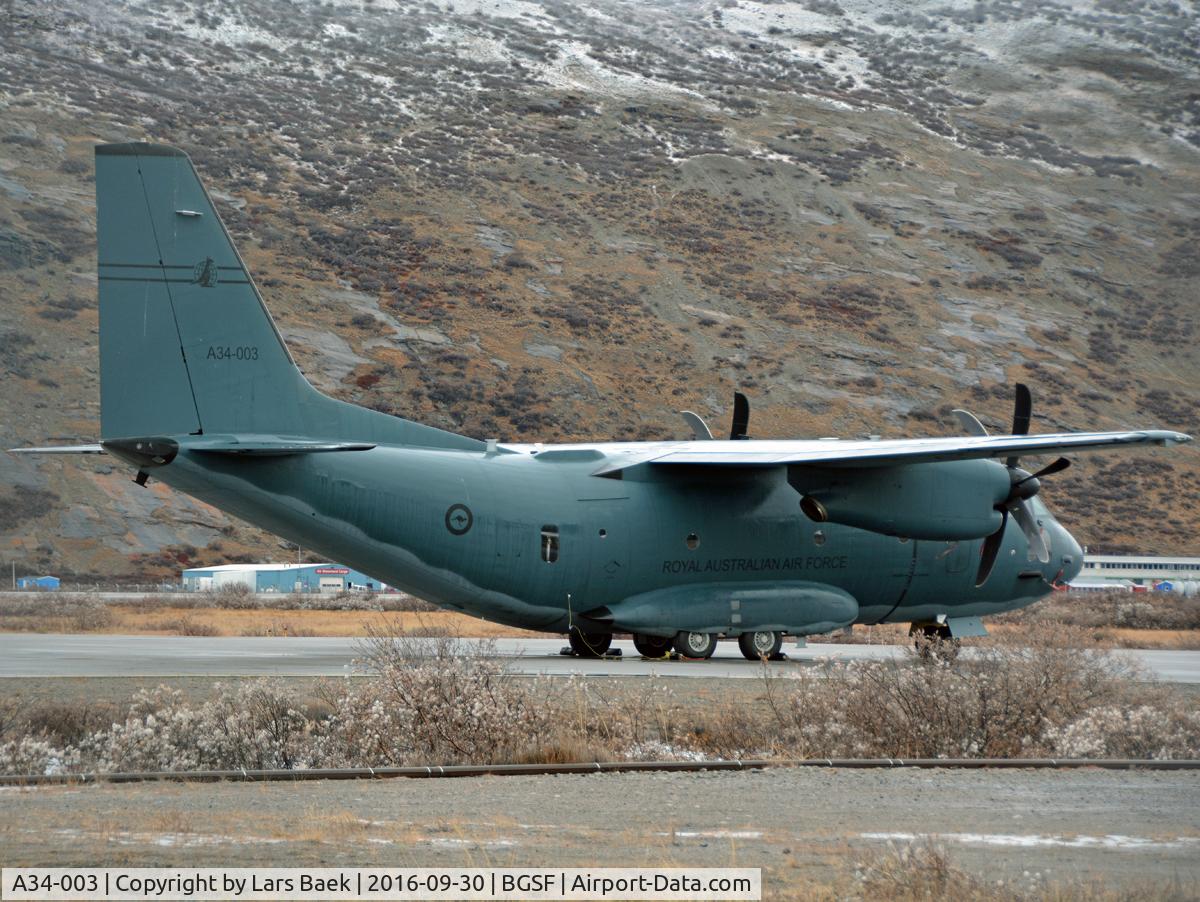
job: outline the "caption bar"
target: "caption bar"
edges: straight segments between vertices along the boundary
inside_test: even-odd
[[[283,897],[294,900],[715,900],[761,900],[761,871],[757,868],[545,868],[125,868],[4,868],[2,872],[2,899],[9,900],[273,900]]]

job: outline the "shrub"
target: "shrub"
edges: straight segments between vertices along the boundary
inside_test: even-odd
[[[196,620],[189,616],[185,616],[164,621],[159,624],[160,628],[182,636],[199,637],[209,637],[218,635],[219,631],[216,626]]]
[[[1021,637],[1022,645],[988,644],[953,662],[934,659],[926,662],[874,661],[828,665],[821,674],[802,670],[796,677],[768,679],[768,697],[777,727],[775,746],[791,747],[799,756],[898,757],[1022,757],[1049,753],[1059,734],[1050,732],[1080,719],[1093,709],[1125,704],[1128,667],[1107,653],[1060,646],[1057,629],[1041,635],[1032,632]],[[752,746],[738,751],[747,756],[762,751]]]
[[[28,520],[38,519],[53,510],[60,498],[53,491],[17,485],[6,496],[0,497],[0,533],[12,532]],[[4,336],[0,336],[0,356],[6,356]]]
[[[21,724],[26,733],[56,745],[67,747],[80,742],[94,732],[105,729],[121,716],[115,705],[106,702],[51,701],[29,706]]]
[[[47,740],[26,736],[18,740],[0,744],[0,773],[47,775],[69,772],[77,769],[81,759],[78,750],[55,748]]]
[[[421,641],[373,631],[364,644],[365,664],[372,677],[360,685],[344,686],[326,698],[334,712],[322,729],[317,757],[332,766],[364,761],[398,765],[418,762],[477,763],[506,759],[526,737],[544,735],[553,721],[546,706],[538,704],[527,682],[513,679],[485,645],[481,648],[450,637]]]
[[[1008,897],[986,889],[967,873],[952,864],[944,848],[928,839],[896,848],[889,843],[888,851],[871,862],[859,865],[858,875],[867,898],[896,900],[919,899],[953,899],[964,900],[981,898],[1003,899]]]
[[[288,768],[303,763],[300,754],[306,719],[288,690],[279,682],[264,680],[244,684],[226,693],[219,684],[214,687],[214,697],[195,708],[183,702],[182,693],[163,687],[138,693],[124,722],[95,733],[79,744],[82,757],[101,771],[139,771],[256,768]]]
[[[1200,711],[1145,704],[1130,707],[1112,705],[1090,708],[1071,721],[1048,729],[1045,737],[1050,754],[1063,757],[1098,758],[1144,758],[1167,759],[1200,757]]]
[[[110,608],[98,598],[83,594],[59,594],[47,592],[32,592],[19,595],[7,595],[0,603],[0,623],[5,629],[17,631],[68,631],[85,632],[103,629],[112,624],[114,618]]]
[[[210,593],[214,606],[227,609],[250,609],[258,606],[258,600],[255,592],[243,583],[230,583],[222,586]]]
[[[110,608],[98,598],[86,596],[79,596],[72,604],[64,605],[70,627],[73,632],[88,632],[103,629],[112,624],[114,616]]]
[[[1186,597],[1176,593],[1135,594],[1127,591],[1069,592],[1053,593],[1030,607],[997,616],[995,622],[1040,624],[1059,623],[1072,626],[1092,628],[1106,627],[1117,628],[1181,630],[1200,629],[1200,597]]]

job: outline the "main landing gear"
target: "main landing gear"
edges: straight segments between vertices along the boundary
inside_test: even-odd
[[[665,657],[670,653],[673,642],[672,638],[653,636],[641,634],[634,634],[633,641],[635,648],[642,657],[657,659]]]
[[[583,658],[596,659],[604,657],[608,653],[613,637],[611,633],[585,633],[572,625],[568,635],[570,650],[577,656]]]
[[[779,659],[784,634],[777,632],[765,631],[742,633],[738,639],[739,647],[743,655],[747,660],[758,661],[764,658],[768,660],[775,660]]]
[[[633,642],[636,650],[643,657],[652,659],[675,658],[702,660],[712,658],[721,635],[714,633],[681,631],[673,637],[662,637],[645,634],[633,634]],[[620,656],[620,649],[612,649],[613,634],[605,632],[585,632],[573,625],[568,634],[569,646],[562,649],[562,654],[589,659]],[[737,640],[743,657],[751,661],[787,659],[782,653],[783,633],[771,631],[759,631],[741,634]]]
[[[673,643],[674,650],[682,657],[696,659],[709,659],[715,651],[718,637],[714,634],[699,632],[681,632],[676,634]]]

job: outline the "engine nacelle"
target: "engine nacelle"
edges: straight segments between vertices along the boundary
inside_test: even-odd
[[[801,509],[812,521],[837,523],[888,535],[934,540],[970,540],[992,535],[1002,526],[1002,514],[995,509],[1011,492],[1011,479],[1003,463],[982,459],[876,467],[814,467],[795,465],[789,467],[788,481],[801,495]]]

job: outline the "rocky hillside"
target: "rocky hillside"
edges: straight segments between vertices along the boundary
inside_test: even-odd
[[[345,399],[477,436],[510,439],[669,438],[688,434],[676,411],[689,407],[724,425],[736,386],[752,396],[754,436],[951,434],[950,408],[964,406],[1005,429],[1015,380],[1035,387],[1035,430],[1160,426],[1200,433],[1200,295],[1200,10],[1193,2],[990,0],[975,2],[671,0],[359,2],[136,0],[120,3],[7,1],[0,24],[0,445],[95,439],[98,423],[92,146],[99,141],[154,140],[185,148],[203,174],[300,363],[318,387]],[[163,488],[139,489],[111,462],[0,457],[0,547],[21,566],[83,576],[172,575],[181,562],[285,558],[295,550]],[[1080,458],[1044,495],[1081,539],[1095,547],[1199,553],[1200,454],[1194,449]]]

